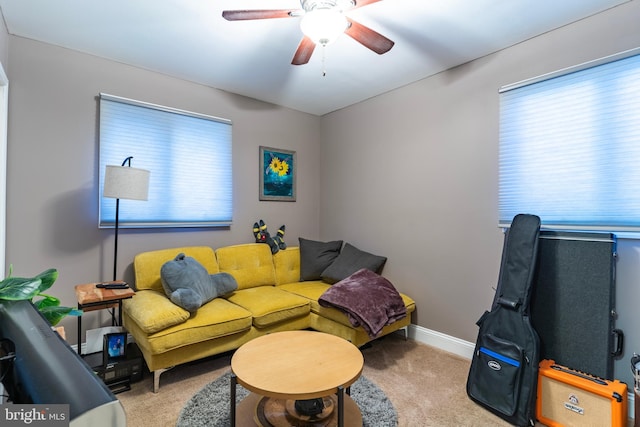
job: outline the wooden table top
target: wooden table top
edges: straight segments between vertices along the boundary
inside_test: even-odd
[[[112,289],[96,288],[96,283],[89,283],[75,286],[75,291],[78,303],[81,305],[102,302],[115,301],[129,298],[135,295],[135,291],[131,288],[121,289]]]
[[[330,334],[312,331],[287,331],[269,334],[250,341],[239,348],[232,357],[231,368],[239,383],[247,389],[264,396],[285,399],[311,399],[327,396],[337,392],[338,386],[349,387],[358,379],[363,369],[364,359],[360,350],[347,340]]]

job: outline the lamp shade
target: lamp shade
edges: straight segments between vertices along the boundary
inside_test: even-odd
[[[150,173],[148,170],[122,166],[106,165],[103,195],[104,197],[120,199],[141,200],[145,201],[148,200],[149,179]]]

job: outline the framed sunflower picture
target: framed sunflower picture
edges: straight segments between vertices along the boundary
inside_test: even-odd
[[[259,200],[264,201],[296,201],[296,152],[292,151],[259,146],[260,158],[260,191]]]

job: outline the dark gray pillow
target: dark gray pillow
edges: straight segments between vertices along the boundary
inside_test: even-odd
[[[311,280],[321,280],[321,274],[338,256],[343,243],[341,240],[337,241],[322,242],[299,238],[300,256],[300,281]]]
[[[340,254],[321,274],[322,280],[331,284],[335,283],[348,277],[360,269],[365,268],[379,274],[381,273],[387,258],[382,256],[375,255],[361,250],[346,242]]]

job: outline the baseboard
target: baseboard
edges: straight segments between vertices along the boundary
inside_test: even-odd
[[[408,327],[408,337],[417,341],[432,346],[468,359],[471,359],[475,348],[475,344],[467,341],[416,325],[410,324]]]
[[[475,344],[470,342],[435,331],[411,323],[408,327],[408,337],[417,341],[457,355],[466,358],[470,360],[473,355]],[[632,387],[628,394],[628,415],[631,420],[635,415],[635,394]]]

